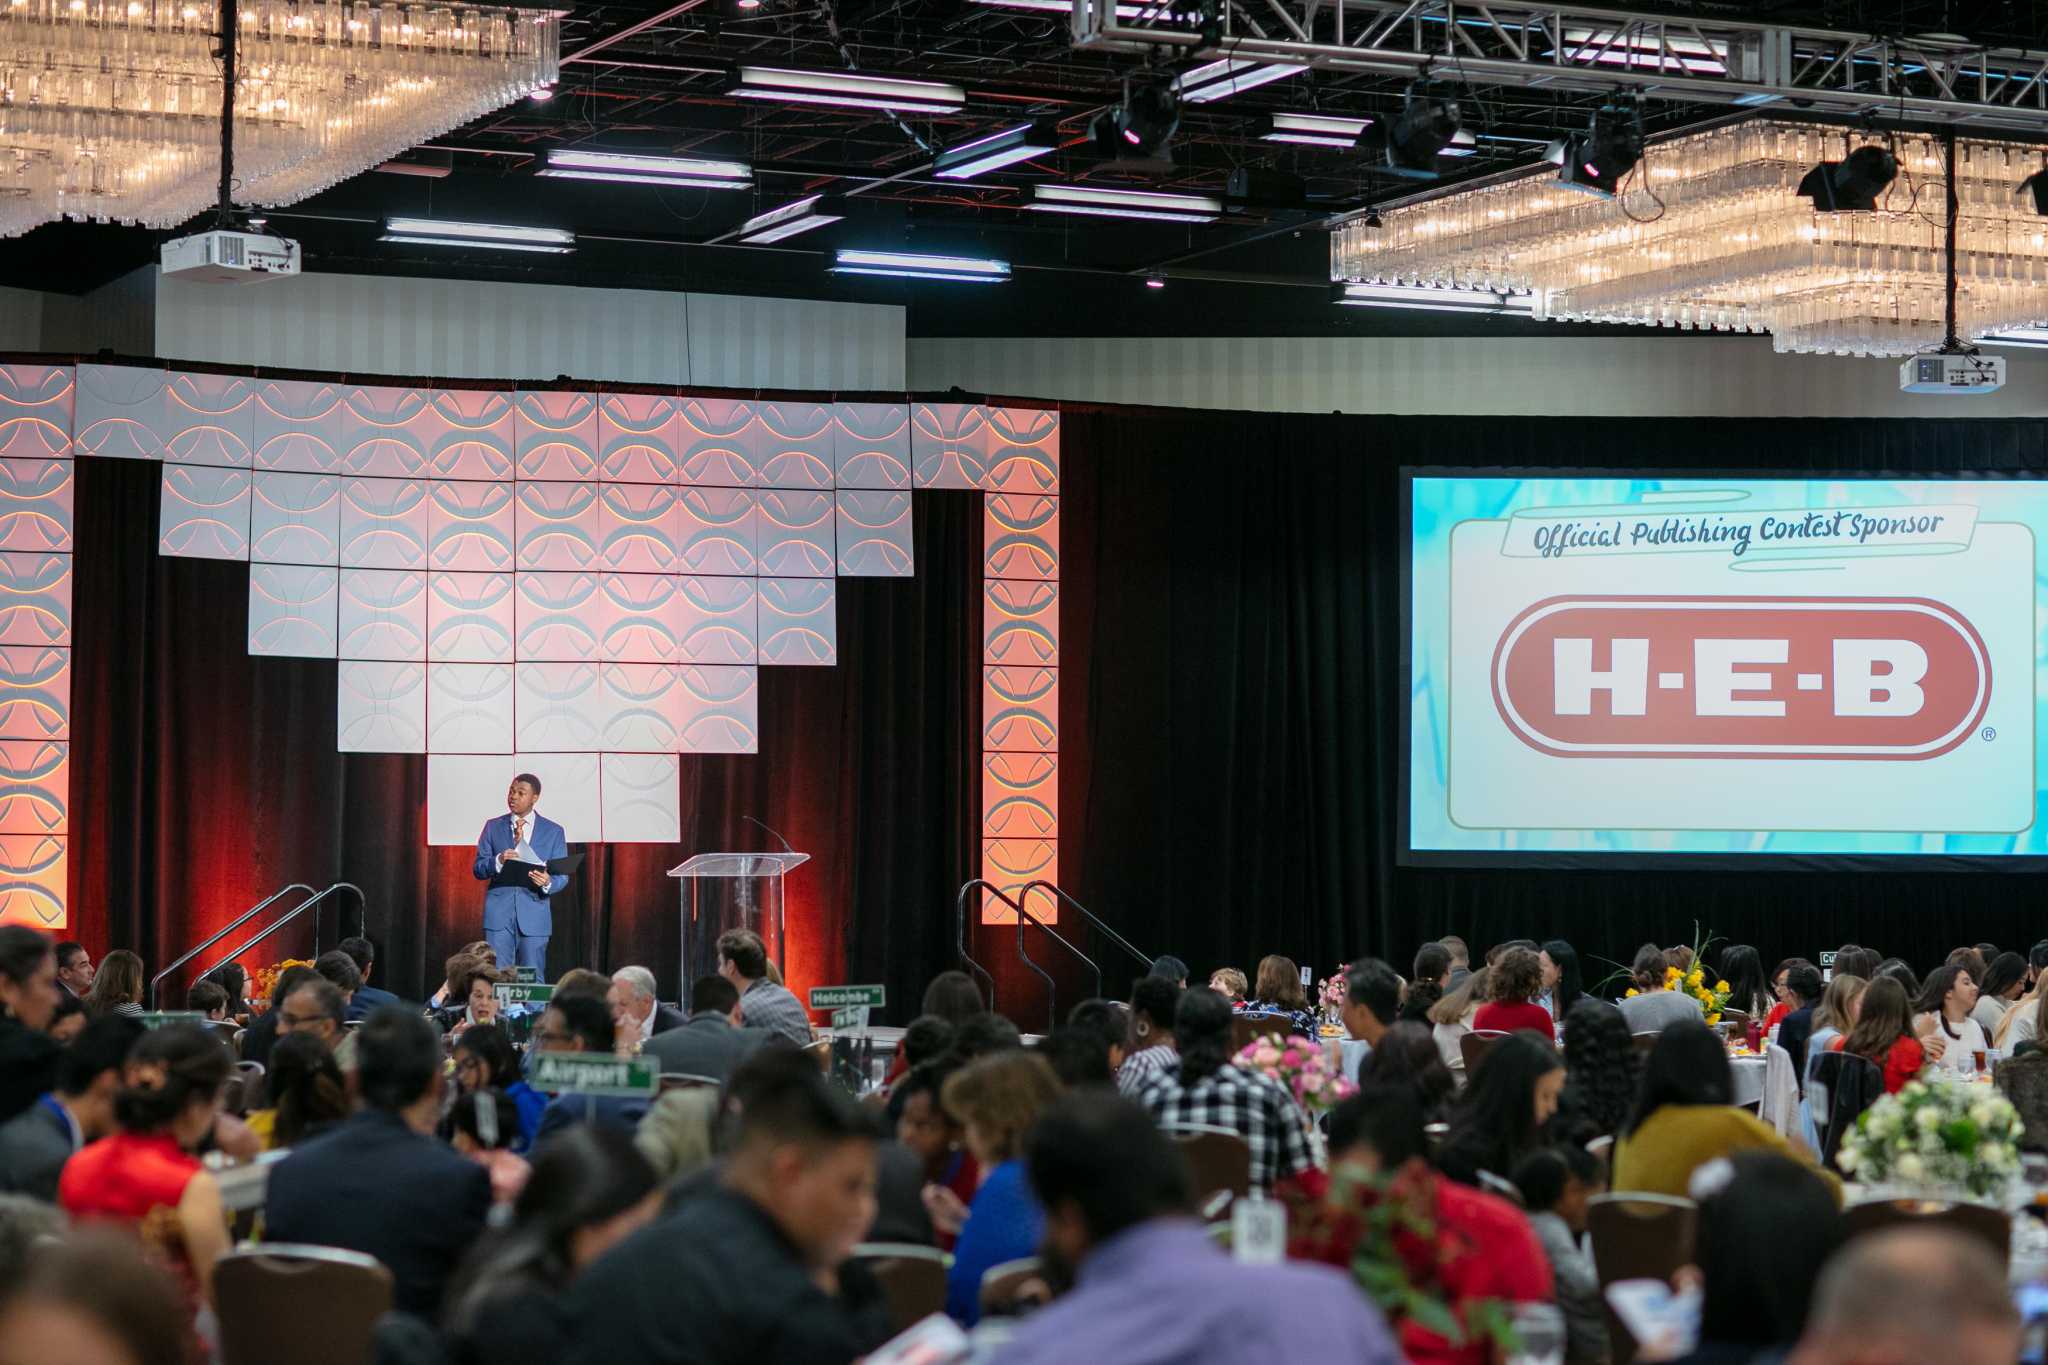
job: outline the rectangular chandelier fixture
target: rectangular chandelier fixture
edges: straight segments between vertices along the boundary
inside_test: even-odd
[[[406,244],[469,247],[499,250],[560,254],[574,250],[576,239],[572,232],[560,229],[400,217],[386,219],[381,241]]]
[[[974,283],[995,283],[1008,281],[1012,272],[1006,261],[913,253],[858,250],[839,250],[832,271],[837,274],[868,275]]]
[[[1036,185],[1028,208],[1033,211],[1074,215],[1195,223],[1213,222],[1223,212],[1223,202],[1212,197],[1186,194],[1132,191],[1084,186]]]
[[[572,150],[551,150],[539,175],[548,178],[579,179],[674,187],[737,190],[750,188],[754,182],[751,168],[744,163],[679,157]]]
[[[818,72],[778,68],[743,66],[737,71],[728,92],[736,97],[786,103],[803,103],[933,114],[957,112],[965,106],[966,94],[962,87],[948,83],[838,72]]]

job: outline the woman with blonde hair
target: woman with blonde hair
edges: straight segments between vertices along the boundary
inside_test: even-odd
[[[1851,1033],[1859,1014],[1861,998],[1869,985],[1866,979],[1852,974],[1837,974],[1830,981],[1814,1013],[1813,1028],[1807,1051],[1810,1073],[1812,1061],[1830,1049],[1834,1036]]]
[[[2009,1056],[2021,1042],[2032,1042],[2048,1037],[2048,1030],[2042,1027],[2048,1020],[2048,971],[2044,971],[2025,995],[2004,1012],[1995,1032],[1994,1043],[2001,1055]]]
[[[1463,1061],[1460,1039],[1470,1031],[1478,1011],[1490,997],[1492,968],[1482,966],[1440,999],[1428,1012],[1434,1040],[1447,1065],[1456,1077],[1464,1078]]]
[[[1209,981],[1209,988],[1222,995],[1235,1006],[1245,999],[1249,983],[1244,973],[1232,966],[1215,969]]]
[[[978,1320],[980,1280],[985,1271],[997,1264],[1037,1254],[1045,1219],[1027,1181],[1022,1154],[1025,1133],[1063,1091],[1048,1062],[1032,1052],[1008,1048],[982,1057],[946,1079],[940,1094],[944,1110],[960,1124],[966,1146],[984,1173],[971,1203],[963,1211],[956,1196],[936,1185],[926,1187],[926,1202],[936,1228],[958,1232],[953,1265],[948,1274],[948,1313],[965,1326]]]
[[[1252,997],[1235,1003],[1234,1009],[1241,1014],[1283,1014],[1289,1016],[1294,1032],[1310,1038],[1318,1037],[1316,1022],[1299,978],[1299,970],[1293,959],[1280,955],[1268,955],[1260,961],[1255,978]]]

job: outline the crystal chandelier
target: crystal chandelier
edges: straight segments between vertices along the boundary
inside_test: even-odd
[[[218,0],[0,0],[0,238],[61,217],[170,228],[213,203],[219,169],[221,82]],[[238,0],[234,165],[237,202],[269,206],[295,202],[525,95],[558,75],[559,14],[546,9],[477,5],[339,3],[335,0]]]
[[[1779,352],[1893,356],[1928,348],[1943,340],[1946,293],[1946,147],[1937,136],[1873,134],[1759,118],[1653,143],[1616,199],[1594,197],[1558,185],[1552,167],[1380,211],[1378,227],[1353,218],[1332,235],[1333,279],[1535,293],[1535,315],[1552,319],[1770,333]],[[1958,331],[1971,338],[2048,321],[2048,225],[2018,185],[2044,165],[2037,145],[1959,137],[1954,145],[1957,221]],[[1890,141],[1900,170],[1875,211],[1819,213],[1794,191],[1809,168],[1871,141]]]

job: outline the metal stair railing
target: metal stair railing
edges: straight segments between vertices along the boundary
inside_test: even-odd
[[[351,883],[337,882],[296,906],[256,935],[226,954],[205,970],[210,971],[222,964],[236,959],[308,910],[313,910],[313,955],[317,958],[320,952],[320,903],[337,891],[348,890],[356,896],[359,908],[359,929],[366,928],[367,898],[359,887]]]
[[[161,982],[208,948],[240,927],[271,904],[294,890],[303,891],[311,897],[315,890],[308,884],[292,883],[266,897],[247,910],[227,926],[176,960],[150,980],[150,997],[153,1008],[158,1002]]]
[[[1038,966],[1025,949],[1024,931],[1027,920],[1064,947],[1093,971],[1096,979],[1096,997],[1102,996],[1103,976],[1100,966],[1077,946],[1030,912],[1021,902],[1028,899],[1030,887],[1023,888],[1018,900],[1008,902],[1017,910],[1017,947],[1020,958],[1048,983],[1049,1033],[1058,1027],[1056,992],[1052,977]]]
[[[1154,960],[1151,956],[1142,952],[1070,894],[1048,880],[1038,879],[1023,885],[1020,894],[1026,898],[1033,890],[1043,890],[1056,897],[1058,901],[1079,913],[1087,923],[1098,931],[1110,942],[1130,955],[1148,970]],[[1097,995],[1101,994],[1099,979]]]

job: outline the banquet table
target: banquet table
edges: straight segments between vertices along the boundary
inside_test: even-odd
[[[1767,1062],[1763,1057],[1740,1056],[1729,1058],[1732,1077],[1732,1103],[1739,1107],[1757,1105],[1761,1099]]]

